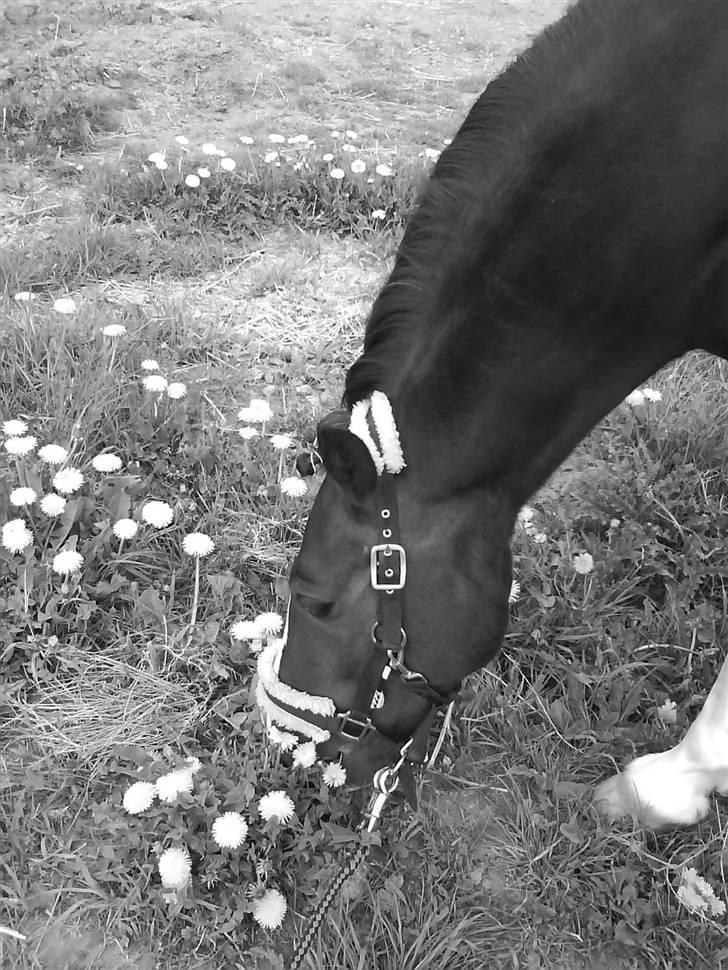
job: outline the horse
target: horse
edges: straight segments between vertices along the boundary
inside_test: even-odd
[[[698,348],[728,360],[728,4],[719,0],[580,0],[488,85],[437,162],[404,232],[393,269],[370,309],[362,353],[346,374],[342,406],[319,422],[315,449],[326,470],[290,574],[290,597],[284,636],[261,655],[259,700],[272,727],[314,741],[319,757],[341,759],[351,785],[363,785],[380,767],[415,760],[435,710],[455,697],[464,678],[494,658],[504,637],[512,577],[510,543],[519,510],[590,430],[630,392],[668,362]],[[691,824],[708,813],[712,791],[728,795],[728,661],[695,722],[674,749],[639,757],[596,789],[597,804],[609,818],[638,813],[648,825]]]

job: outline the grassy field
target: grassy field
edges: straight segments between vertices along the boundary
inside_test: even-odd
[[[289,2],[8,0],[1,14],[0,422],[23,421],[27,429],[5,429],[0,457],[0,526],[16,520],[0,546],[0,965],[9,970],[282,970],[325,885],[355,844],[358,802],[267,747],[251,689],[256,655],[230,632],[235,622],[284,608],[287,575],[317,483],[302,498],[285,494],[296,451],[312,440],[316,419],[339,402],[345,369],[359,353],[366,310],[386,274],[420,181],[488,78],[566,5],[560,0]],[[651,382],[662,399],[619,405],[531,502],[513,538],[519,592],[503,655],[468,683],[438,764],[421,779],[418,812],[400,810],[375,841],[367,864],[339,897],[305,966],[319,970],[656,970],[728,966],[727,917],[678,893],[696,871],[728,902],[728,813],[724,800],[695,828],[657,833],[601,822],[590,800],[591,786],[633,755],[674,745],[699,709],[721,665],[728,633],[728,366],[698,354],[669,366]],[[132,782],[154,782],[176,769],[185,790],[134,815],[122,803]],[[192,882],[177,892],[161,885],[158,859],[171,846],[190,853]],[[227,811],[240,812],[250,827],[240,848],[222,849],[213,838],[213,822]],[[261,900],[271,888],[282,892],[288,912],[277,930],[259,926]],[[260,799],[274,790],[288,793],[296,810],[288,822],[260,816]],[[238,415],[254,398],[268,401],[273,417],[252,423]],[[196,559],[184,537],[201,531],[215,543],[212,553]],[[52,443],[68,450],[63,465],[52,465],[38,449]],[[169,504],[170,522],[143,512],[151,500]],[[579,553],[590,553],[593,570],[573,568]],[[39,503],[54,488],[66,502]]]

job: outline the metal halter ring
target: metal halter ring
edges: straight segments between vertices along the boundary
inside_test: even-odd
[[[407,643],[407,635],[404,629],[400,627],[400,640],[399,653],[402,655]],[[371,640],[376,644],[380,643],[380,642],[376,634],[379,624],[378,620],[373,623],[371,630]]]

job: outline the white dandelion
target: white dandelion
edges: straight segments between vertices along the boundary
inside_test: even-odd
[[[172,523],[174,516],[173,510],[167,502],[153,500],[146,503],[142,508],[141,515],[143,521],[158,529],[164,528],[168,526]]]
[[[20,437],[26,435],[28,430],[28,426],[26,422],[18,419],[10,419],[3,422],[3,433],[8,437]]]
[[[294,815],[295,807],[294,802],[287,793],[282,790],[275,790],[261,797],[258,808],[260,816],[266,821],[273,819],[283,823],[289,822]]]
[[[222,848],[234,849],[240,847],[244,842],[248,832],[248,825],[242,815],[233,811],[228,811],[214,820],[212,828],[212,835],[215,842]]]
[[[287,910],[287,903],[282,894],[277,889],[268,889],[254,904],[253,917],[260,926],[266,929],[277,929],[282,923]]]
[[[288,497],[299,498],[305,495],[308,491],[308,487],[305,481],[301,477],[292,476],[283,479],[280,483],[281,492]]]
[[[52,568],[54,572],[65,577],[80,571],[83,561],[82,555],[74,550],[66,550],[58,553],[53,559],[52,564]]]
[[[14,436],[6,439],[4,446],[7,453],[16,457],[25,457],[35,450],[37,443],[37,437],[30,435],[24,436]]]
[[[55,300],[53,304],[53,311],[66,315],[74,313],[77,308],[75,301],[69,297],[62,297]]]
[[[112,453],[104,453],[94,457],[91,463],[95,470],[102,473],[112,473],[121,469],[122,465],[122,460],[116,455]]]
[[[161,880],[164,888],[180,890],[189,884],[191,876],[191,860],[187,850],[180,847],[171,847],[163,852],[159,858],[158,865]]]
[[[22,519],[13,519],[4,524],[2,528],[2,544],[4,548],[14,554],[20,553],[33,542],[33,536]]]
[[[34,489],[27,487],[19,487],[11,490],[9,498],[12,505],[19,508],[25,507],[33,504],[37,498],[37,494]]]
[[[46,463],[54,466],[63,464],[69,458],[69,452],[61,446],[56,444],[49,444],[40,448],[38,452],[38,457]]]
[[[85,480],[81,471],[78,468],[68,467],[57,472],[52,479],[52,483],[55,490],[64,495],[69,495],[79,490],[82,486]]]
[[[64,513],[67,503],[67,499],[54,493],[50,493],[42,497],[40,503],[40,507],[43,513],[50,517],[58,517]]]
[[[154,784],[140,781],[133,784],[128,788],[124,795],[122,804],[124,809],[130,814],[136,815],[147,810],[153,804],[156,794],[156,790]]]

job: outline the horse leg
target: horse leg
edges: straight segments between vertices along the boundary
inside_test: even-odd
[[[645,755],[632,761],[625,770],[601,783],[596,790],[595,799],[600,812],[612,820],[625,815],[637,816],[648,826],[654,828],[667,825],[692,824],[707,814],[710,808],[709,796],[715,789],[722,795],[728,795],[728,656],[702,710],[680,743],[667,751]]]

